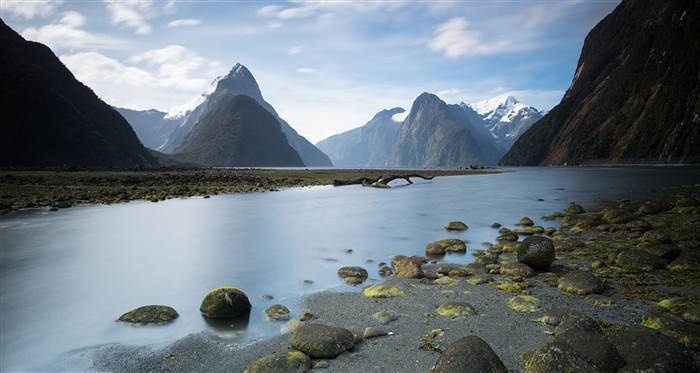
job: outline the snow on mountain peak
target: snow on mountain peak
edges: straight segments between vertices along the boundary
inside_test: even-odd
[[[509,93],[507,93],[488,99],[481,101],[475,103],[470,105],[475,111],[481,115],[486,115],[495,111],[500,108],[505,109],[509,109],[518,104],[522,105],[516,98]]]
[[[180,119],[185,117],[193,110],[198,106],[204,102],[209,95],[210,95],[216,90],[218,82],[222,79],[222,76],[218,76],[210,83],[205,92],[191,99],[187,102],[182,105],[171,108],[165,116],[164,119]]]

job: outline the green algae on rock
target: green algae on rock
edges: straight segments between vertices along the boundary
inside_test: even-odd
[[[558,281],[558,288],[563,291],[571,294],[582,295],[586,295],[594,293],[598,294],[603,291],[603,284],[596,276],[589,272],[584,272],[581,271],[577,272],[569,272],[560,277]]]
[[[451,221],[445,225],[445,229],[449,231],[464,231],[468,229],[468,227],[464,222],[458,221]]]
[[[169,322],[177,318],[179,315],[172,307],[161,305],[148,305],[146,306],[139,307],[124,314],[119,317],[118,321],[134,323],[141,323],[145,324],[150,323],[162,323]]]
[[[355,339],[354,335],[347,329],[320,324],[304,324],[294,330],[291,340],[291,347],[296,350],[303,352],[312,358],[333,358],[345,351],[353,347]]]
[[[275,304],[265,309],[265,313],[270,320],[288,320],[290,317],[290,310],[283,305],[279,304]]]
[[[405,293],[401,290],[395,287],[388,286],[384,285],[373,285],[368,287],[363,290],[363,296],[370,298],[390,298],[400,296],[405,296]]]
[[[516,312],[527,313],[536,311],[538,303],[538,299],[533,296],[529,295],[518,295],[507,300],[507,306]]]
[[[252,307],[246,294],[241,290],[237,288],[229,286],[225,286],[214,289],[207,294],[200,307],[200,311],[204,316],[212,318],[236,318],[242,315],[249,313]]]
[[[436,310],[436,314],[439,316],[454,318],[468,316],[477,314],[474,308],[471,304],[464,302],[450,302],[440,305]]]
[[[276,352],[262,357],[252,363],[245,369],[244,373],[299,373],[308,371],[311,367],[311,358],[302,352],[293,350],[286,352]]]
[[[552,240],[542,236],[529,236],[520,244],[517,255],[519,262],[526,264],[536,270],[545,269],[555,260],[555,249]]]

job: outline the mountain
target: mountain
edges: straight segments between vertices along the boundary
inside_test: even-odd
[[[489,131],[494,137],[498,145],[506,152],[517,139],[521,135],[528,129],[538,120],[543,117],[543,113],[534,107],[521,103],[514,97],[508,94],[506,94],[472,104],[459,103],[465,109],[470,108],[476,112],[481,118]]]
[[[222,95],[199,120],[186,142],[178,154],[178,159],[192,162],[206,166],[255,166],[259,167],[288,166],[305,166],[295,150],[289,145],[278,120],[255,100],[245,95]]]
[[[168,139],[181,122],[181,120],[168,118],[166,113],[154,109],[146,110],[135,110],[124,108],[114,107],[124,117],[133,129],[143,145],[151,149],[158,149],[167,143]]]
[[[500,152],[491,135],[486,129],[481,122],[475,122],[465,110],[458,105],[448,105],[433,94],[423,93],[415,100],[407,117],[399,129],[392,164],[403,167],[465,167],[473,164],[486,165],[491,165],[497,162]]]
[[[700,162],[700,63],[700,1],[640,1],[624,0],[616,9],[591,30],[585,40],[572,83],[560,103],[519,138],[500,162],[507,165],[578,164],[593,160],[611,161]]]
[[[187,137],[198,121],[211,107],[212,102],[225,95],[233,96],[240,95],[245,95],[253,98],[266,110],[272,114],[280,123],[289,143],[300,155],[306,166],[323,166],[328,167],[332,166],[330,159],[306,139],[295,131],[285,120],[280,117],[271,105],[264,100],[256,80],[248,69],[240,64],[236,64],[232,70],[225,76],[215,80],[216,87],[212,93],[204,95],[204,101],[188,114],[181,125],[173,133],[168,142],[161,150],[171,153],[177,152],[183,147]]]
[[[0,91],[2,99],[3,120],[0,126],[0,166],[71,166],[145,168],[155,167],[159,164],[140,142],[132,129],[116,110],[98,98],[91,89],[79,82],[48,47],[39,43],[27,41],[0,20]]]
[[[396,121],[392,118],[395,114],[406,112],[403,108],[397,107],[395,108],[382,110],[363,126],[338,134],[329,137],[317,143],[317,147],[330,157],[335,166],[344,167],[382,167],[391,166],[394,144],[401,123]]]

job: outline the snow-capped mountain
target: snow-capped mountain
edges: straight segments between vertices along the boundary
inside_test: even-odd
[[[500,146],[507,150],[517,139],[521,135],[528,129],[538,120],[543,117],[544,113],[536,108],[519,102],[516,98],[509,94],[505,94],[471,104],[460,103],[461,108],[474,110],[481,118],[489,131]]]
[[[209,85],[203,93],[187,102],[182,105],[171,108],[164,117],[164,119],[173,120],[184,119],[188,115],[198,106],[204,102],[208,96],[212,94],[216,89],[218,83],[222,78],[222,76],[217,76]]]

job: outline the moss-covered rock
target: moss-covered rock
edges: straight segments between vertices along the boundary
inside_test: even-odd
[[[368,273],[365,268],[354,266],[350,266],[348,267],[341,267],[337,272],[338,274],[346,283],[354,285],[364,282],[368,278]]]
[[[380,323],[383,324],[387,324],[398,319],[398,315],[396,313],[389,311],[385,310],[383,311],[379,311],[373,314],[372,318],[376,320]]]
[[[609,297],[598,294],[588,294],[584,299],[587,303],[594,307],[612,307],[614,303],[612,299]]]
[[[696,349],[700,349],[700,326],[686,321],[673,315],[656,310],[652,310],[642,317],[641,325],[659,332],[677,340],[680,343],[690,348]]]
[[[148,305],[146,306],[139,307],[124,314],[119,317],[119,321],[134,323],[163,323],[172,321],[180,315],[171,307],[162,305]]]
[[[311,359],[305,353],[298,351],[290,351],[286,352],[276,352],[262,357],[252,363],[245,369],[244,373],[297,373],[309,371],[311,367]]]
[[[573,215],[585,213],[586,211],[582,206],[573,202],[571,202],[567,208],[563,211],[564,215]]]
[[[541,236],[532,236],[527,238],[520,244],[517,255],[518,261],[527,265],[536,270],[546,269],[555,260],[555,249],[552,240]]]
[[[436,310],[436,314],[439,316],[454,318],[468,316],[477,314],[474,307],[468,303],[464,302],[450,302],[440,305]]]
[[[290,310],[283,305],[279,304],[275,304],[265,309],[265,313],[270,320],[288,320],[290,317]]]
[[[576,352],[568,345],[560,342],[552,342],[532,351],[527,352],[523,355],[524,365],[524,372],[529,373],[574,373],[585,372],[590,373],[602,371],[588,360]]]
[[[569,272],[560,277],[558,281],[558,288],[563,291],[572,294],[581,295],[585,295],[594,293],[598,294],[603,291],[603,282],[590,272]]]
[[[415,259],[407,257],[393,257],[392,262],[393,272],[395,276],[403,278],[424,278],[424,273],[422,269],[421,262]]]
[[[404,292],[395,287],[388,286],[384,285],[373,285],[368,287],[363,290],[363,296],[370,298],[390,298],[400,296],[405,296]]]
[[[519,222],[519,225],[524,226],[530,226],[534,225],[534,221],[528,217],[522,217]]]
[[[538,299],[533,296],[527,295],[518,295],[507,300],[507,306],[513,310],[517,312],[525,313],[532,312],[536,311],[538,303]]]
[[[477,274],[467,279],[467,282],[472,285],[478,285],[487,283],[493,281],[493,276],[484,273],[482,274]]]
[[[443,276],[433,281],[433,284],[443,286],[451,286],[455,285],[460,281],[450,276]]]
[[[566,345],[579,356],[593,364],[599,369],[605,371],[614,372],[626,364],[615,348],[604,336],[596,332],[579,328],[570,328],[560,332],[555,332],[555,341]]]
[[[540,234],[544,233],[545,229],[545,228],[541,226],[537,226],[531,225],[533,226],[525,226],[517,227],[513,229],[513,232],[518,234],[527,236],[529,235]]]
[[[518,241],[519,237],[517,233],[510,230],[508,230],[505,232],[500,233],[498,237],[497,236],[497,241],[501,241],[514,242]]]
[[[623,224],[628,222],[634,219],[634,215],[625,210],[621,208],[607,208],[602,211],[602,220],[609,224]]]
[[[677,273],[698,273],[700,270],[700,253],[696,252],[682,252],[679,257],[675,259],[667,266],[668,270]]]
[[[291,340],[291,347],[296,350],[303,352],[312,358],[333,358],[354,346],[355,337],[349,330],[332,326],[311,323],[299,326],[293,333]]]
[[[463,231],[468,229],[468,227],[464,222],[458,221],[451,221],[445,225],[445,229],[449,231]]]
[[[430,373],[451,373],[455,372],[472,373],[480,373],[484,372],[493,373],[506,373],[508,372],[503,363],[490,346],[482,339],[476,336],[468,336],[459,338],[442,351],[436,362],[430,370]]]
[[[497,284],[496,287],[500,290],[513,293],[521,293],[526,290],[528,286],[526,283],[522,282],[506,281],[504,281]]]
[[[429,244],[426,247],[426,254],[431,255],[443,255],[447,252],[453,252],[462,253],[466,252],[467,245],[465,241],[457,239],[442,239]]]
[[[525,278],[534,276],[536,273],[531,267],[526,264],[518,262],[511,263],[506,263],[501,265],[499,269],[500,274],[506,276],[514,276],[521,277]]]
[[[673,339],[655,331],[643,327],[633,326],[613,336],[611,341],[627,364],[623,370],[627,372],[685,372],[698,371],[691,356],[684,347]]]
[[[218,288],[214,289],[206,295],[200,306],[200,311],[204,316],[212,318],[236,318],[242,315],[249,313],[252,307],[246,294],[241,290],[237,288],[228,286]]]
[[[664,260],[656,256],[640,250],[626,250],[619,253],[616,258],[615,261],[617,265],[631,272],[647,272],[656,269],[663,268],[666,263]]]

